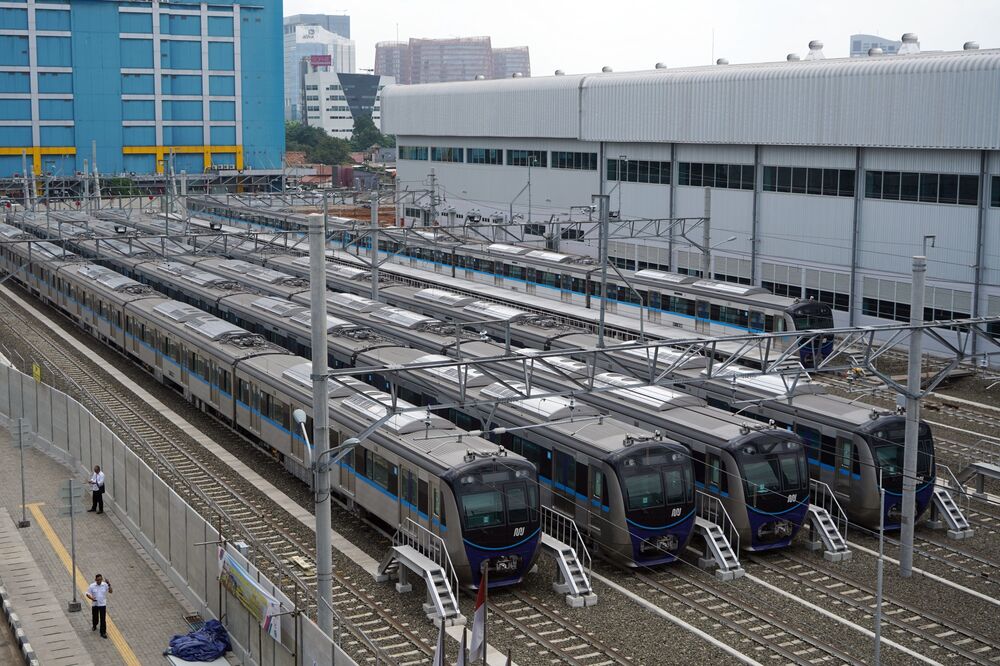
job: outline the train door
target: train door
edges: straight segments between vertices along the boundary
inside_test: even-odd
[[[357,449],[353,449],[345,455],[339,468],[340,482],[340,487],[343,493],[351,498],[355,498],[355,488],[356,476],[354,472],[355,468],[354,460]],[[336,432],[331,429],[331,437]]]
[[[575,473],[575,459],[570,455],[555,449],[554,453],[554,478],[553,491],[555,507],[568,516],[575,516],[576,505],[574,499]]]
[[[703,332],[708,332],[711,313],[710,302],[705,300],[696,300],[696,330]]]
[[[723,485],[722,477],[723,477],[722,463],[720,457],[711,453],[706,456],[706,478],[705,482],[706,490],[711,494],[720,496]]]
[[[213,364],[211,371],[207,376],[209,380],[209,392],[210,400],[216,405],[220,405],[220,387],[223,382],[223,378],[222,376],[225,371]]]
[[[400,525],[404,525],[407,519],[411,519],[416,522],[418,518],[416,514],[416,478],[414,472],[407,467],[401,465],[399,469],[400,477],[400,484],[399,521]]]
[[[749,324],[749,328],[755,331],[765,331],[765,314],[761,311],[751,310],[750,313]]]
[[[833,489],[838,496],[838,500],[846,499],[850,497],[851,485],[851,477],[853,461],[855,459],[853,442],[850,438],[839,436],[837,438],[837,471]]]
[[[255,433],[260,433],[261,429],[261,399],[260,392],[255,385],[252,389],[252,396],[250,408],[250,422],[251,428]]]

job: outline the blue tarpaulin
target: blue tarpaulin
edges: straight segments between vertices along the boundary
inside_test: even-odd
[[[203,628],[185,635],[176,635],[169,641],[169,649],[166,654],[188,661],[212,661],[220,657],[231,648],[227,632],[223,625],[218,620],[209,620]]]

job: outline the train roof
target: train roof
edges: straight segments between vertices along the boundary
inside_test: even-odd
[[[158,322],[162,327],[195,344],[201,349],[230,360],[237,360],[263,353],[289,353],[282,348],[267,342],[265,338],[205,312],[193,306],[170,299],[151,299],[135,301],[127,305],[128,309],[144,315]]]
[[[119,294],[146,295],[154,293],[153,289],[149,286],[139,282],[108,268],[95,264],[78,264],[65,269],[65,273],[74,273],[98,285],[108,291],[115,292]]]
[[[222,302],[230,305],[235,304],[247,309],[258,312],[263,316],[269,316],[279,321],[286,320],[298,325],[307,331],[311,329],[311,313],[308,307],[291,302],[285,299],[246,292],[225,297]],[[335,333],[357,330],[363,328],[357,324],[328,314],[327,319],[327,333]]]

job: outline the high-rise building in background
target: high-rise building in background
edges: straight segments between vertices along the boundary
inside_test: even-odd
[[[850,57],[858,57],[867,56],[868,52],[870,48],[881,48],[884,54],[896,54],[901,46],[903,42],[884,38],[879,36],[866,34],[855,34],[850,36]]]
[[[394,77],[398,83],[412,84],[472,80],[479,76],[486,78],[506,78],[517,72],[530,77],[530,60],[528,47],[493,48],[489,36],[440,39],[423,39],[411,38],[408,43],[398,42],[380,42],[376,44],[375,73]]]
[[[306,14],[295,15],[284,17],[284,27],[299,25],[317,25],[329,31],[349,39],[351,37],[350,30],[350,17],[346,15]]]
[[[308,125],[321,127],[334,138],[349,139],[353,133],[355,120],[361,117],[370,117],[377,127],[381,128],[381,92],[384,87],[394,82],[392,77],[366,74],[340,73],[330,67],[325,56],[310,56],[302,60],[303,73],[302,77],[303,83],[304,117]]]
[[[326,56],[330,58],[332,71],[343,73],[353,73],[355,69],[355,43],[347,37],[329,30],[321,25],[301,23],[290,23],[286,17],[284,28],[284,109],[285,119],[299,121],[304,119],[301,96],[303,81],[302,63],[304,58],[311,56]],[[350,18],[345,16],[331,16],[330,18]]]
[[[241,169],[279,169],[284,145],[281,102],[281,1],[263,0],[247,5],[229,0],[212,0],[211,4],[162,5],[158,3],[83,2],[52,4],[29,2],[0,9],[0,90],[4,119],[0,126],[0,177],[22,172],[22,152],[27,156],[27,170],[68,176],[83,169],[95,145],[98,167],[102,173],[159,172],[172,154],[174,170],[200,174],[213,165],[233,165]]]
[[[518,73],[526,77],[530,76],[530,61],[529,50],[527,46],[495,48],[492,51],[492,78],[496,79],[503,78],[508,78]]]
[[[404,73],[408,67],[408,42],[385,41],[376,43],[376,50],[374,68],[376,74],[393,77],[398,83],[407,83],[407,77]]]

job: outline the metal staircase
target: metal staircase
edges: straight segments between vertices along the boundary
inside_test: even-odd
[[[557,576],[552,585],[554,591],[565,595],[566,604],[575,608],[595,605],[599,597],[593,592],[589,574],[591,563],[591,558],[577,526],[571,518],[548,507],[541,506],[541,535],[542,552],[553,558],[556,564]]]
[[[808,525],[810,529],[808,547],[812,550],[824,549],[824,559],[835,562],[852,559],[853,552],[848,548],[846,539],[848,524],[847,517],[829,486],[823,482],[810,479],[810,501],[807,514]]]
[[[700,568],[709,569],[716,565],[716,577],[724,581],[742,577],[745,573],[738,559],[739,543],[739,535],[733,522],[719,499],[701,491],[696,491],[696,513],[694,529],[703,539],[705,543],[704,554],[697,560]]]
[[[934,488],[930,510],[928,526],[934,529],[947,529],[947,537],[958,540],[969,538],[974,535],[974,531],[957,503],[948,488],[953,486],[957,492],[962,493],[962,487],[950,469],[945,465],[937,463],[938,479]],[[943,471],[950,479],[950,483],[942,483],[940,478]]]
[[[465,624],[465,617],[461,614],[456,597],[458,583],[456,574],[443,540],[411,519],[407,519],[399,527],[393,537],[393,545],[381,562],[378,569],[377,581],[384,582],[397,577],[396,590],[401,593],[411,592],[412,586],[407,579],[408,571],[416,574],[425,581],[427,598],[423,608],[429,619],[439,626],[443,623],[448,626]]]

